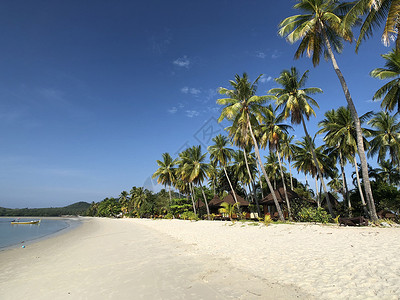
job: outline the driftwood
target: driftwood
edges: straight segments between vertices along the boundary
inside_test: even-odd
[[[358,217],[348,218],[339,218],[339,225],[350,226],[368,226],[368,220],[362,216]]]

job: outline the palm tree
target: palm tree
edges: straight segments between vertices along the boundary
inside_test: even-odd
[[[318,134],[322,133],[326,133],[324,140],[328,146],[337,148],[339,161],[342,172],[342,178],[346,193],[345,199],[347,199],[349,207],[351,206],[348,191],[346,178],[345,177],[344,166],[347,160],[351,161],[355,167],[357,176],[357,183],[365,215],[368,215],[366,205],[359,178],[356,156],[357,150],[356,134],[354,122],[351,116],[350,110],[346,107],[341,106],[336,110],[332,109],[325,113],[325,119],[318,124],[321,128],[318,132]],[[362,123],[372,115],[372,112],[368,112],[359,118]],[[363,136],[369,135],[369,131],[363,127]],[[369,144],[368,141],[364,137],[364,144],[366,148]]]
[[[326,174],[332,175],[334,171],[331,166],[332,164],[324,150],[324,145],[315,148],[314,140],[307,139],[305,136],[301,141],[297,141],[294,146],[294,167],[300,172],[307,174],[311,174],[315,181],[316,192],[317,202],[320,207],[320,202],[318,188],[318,176],[321,180],[321,176],[318,172],[318,169],[323,173],[328,173]],[[314,149],[316,160],[313,159],[312,149]],[[326,195],[328,193],[324,191]],[[316,165],[320,166],[317,168]],[[314,162],[317,161],[317,164]]]
[[[384,22],[384,30],[382,36],[382,41],[385,46],[389,46],[390,40],[394,40],[396,37],[396,49],[400,49],[400,39],[398,32],[400,28],[399,15],[399,2],[396,0],[358,0],[346,15],[345,22],[354,23],[360,15],[367,15],[361,27],[359,36],[356,45],[356,51],[357,51],[363,39],[372,36],[373,29],[377,28]]]
[[[381,111],[381,112],[376,113],[372,119],[368,121],[368,125],[372,126],[371,134],[373,138],[370,142],[371,147],[369,153],[370,156],[378,155],[378,162],[383,161],[388,153],[393,163],[398,166],[400,171],[400,161],[399,157],[400,153],[400,124],[397,120],[397,113],[393,116],[389,115],[389,113]]]
[[[399,185],[400,181],[400,173],[398,169],[396,169],[394,165],[388,160],[384,160],[379,163],[380,168],[378,168],[379,176],[390,185],[395,184]]]
[[[275,81],[280,84],[283,88],[275,88],[270,90],[269,93],[274,94],[277,98],[277,107],[283,109],[282,115],[286,120],[290,115],[292,124],[302,124],[306,138],[311,148],[310,149],[316,168],[317,174],[318,174],[324,189],[326,200],[330,214],[333,215],[332,207],[329,200],[328,193],[317,159],[312,142],[306,127],[304,116],[309,120],[310,116],[315,114],[315,113],[311,105],[315,106],[319,108],[318,103],[312,98],[309,95],[317,93],[322,93],[322,90],[318,88],[304,88],[307,78],[308,71],[304,72],[301,78],[296,68],[292,66],[291,70],[283,70]]]
[[[339,4],[334,0],[301,0],[293,7],[307,13],[305,14],[288,17],[279,24],[279,35],[284,36],[291,43],[301,40],[295,55],[296,60],[306,51],[308,57],[312,57],[313,65],[318,66],[322,52],[330,59],[340,82],[355,125],[357,138],[357,146],[362,168],[362,174],[364,181],[364,186],[373,222],[378,220],[369,179],[367,161],[364,148],[361,124],[347,84],[341,71],[338,65],[333,51],[340,53],[343,48],[343,40],[352,42],[353,36],[351,29],[352,22],[342,22],[341,12],[352,3]]]
[[[270,152],[268,156],[263,156],[266,160],[264,166],[268,176],[273,183],[274,190],[275,189],[277,189],[277,182],[280,176],[279,171],[279,167],[278,158],[275,152]]]
[[[181,170],[181,174],[182,178],[188,182],[199,186],[203,195],[204,201],[206,206],[208,219],[210,219],[210,213],[207,199],[203,190],[202,183],[207,177],[207,173],[209,169],[209,165],[205,161],[207,153],[202,154],[201,147],[202,146],[198,145],[188,149],[180,154],[180,161],[182,164]]]
[[[273,188],[264,168],[259,151],[258,143],[255,136],[252,128],[252,124],[258,124],[256,117],[260,115],[259,110],[261,106],[265,103],[267,99],[273,98],[269,96],[255,96],[258,81],[262,75],[261,75],[252,83],[250,82],[246,73],[244,73],[242,77],[235,75],[235,81],[231,80],[230,83],[233,89],[220,88],[219,93],[228,96],[225,98],[216,100],[218,105],[225,105],[218,120],[220,122],[226,118],[231,121],[233,121],[233,124],[241,129],[243,138],[245,138],[250,134],[258,161],[267,182],[267,184],[273,197],[280,220],[285,221]]]
[[[263,148],[268,147],[270,152],[270,153],[275,152],[278,160],[282,181],[286,203],[288,209],[289,219],[292,220],[292,215],[285,182],[280,154],[280,143],[288,133],[288,129],[294,129],[289,125],[280,123],[283,119],[283,115],[276,116],[276,109],[273,109],[272,105],[262,108],[262,117],[260,127],[261,140],[260,143]]]
[[[159,177],[158,178],[157,182],[164,185],[166,188],[167,184],[169,186],[169,190],[170,204],[172,200],[171,190],[171,186],[174,182],[176,179],[175,174],[175,170],[174,165],[176,164],[176,160],[173,160],[169,153],[162,153],[163,161],[157,160],[157,165],[158,163],[159,168],[153,175],[152,177],[153,179],[157,177]]]
[[[210,159],[214,165],[219,165],[224,171],[225,175],[227,179],[233,195],[235,202],[238,203],[236,193],[233,188],[232,184],[227,173],[226,168],[234,153],[233,149],[227,147],[229,142],[226,137],[220,134],[215,137],[211,140],[215,143],[207,148],[210,155]]]
[[[284,158],[288,161],[290,178],[291,189],[293,190],[293,184],[291,168],[291,162],[293,158],[294,153],[293,146],[292,142],[294,137],[293,135],[289,137],[288,135],[285,135],[281,143],[281,151],[283,158]]]
[[[239,203],[236,203],[232,205],[226,202],[223,202],[221,205],[221,209],[220,207],[219,211],[221,214],[225,214],[229,216],[230,221],[233,221],[232,216],[238,211],[239,207]]]
[[[381,79],[386,79],[395,78],[387,83],[378,90],[373,96],[373,100],[378,100],[383,98],[381,105],[383,109],[391,111],[395,109],[396,104],[398,112],[400,111],[400,49],[396,51],[392,51],[387,54],[382,55],[383,58],[386,59],[385,68],[377,68],[371,71],[370,76]]]
[[[128,196],[128,192],[126,191],[122,191],[119,197],[119,202],[121,203],[121,207],[126,211],[123,211],[124,215],[128,210],[128,205],[129,201]]]

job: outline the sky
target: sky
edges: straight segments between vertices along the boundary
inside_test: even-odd
[[[298,13],[292,9],[295,1],[243,1],[236,0],[170,1],[153,0],[143,1],[32,1],[23,0],[2,2],[0,15],[0,206],[12,208],[65,206],[78,201],[97,202],[107,197],[116,197],[124,190],[129,191],[132,186],[143,186],[151,190],[158,188],[149,180],[158,167],[156,162],[165,151],[174,157],[187,146],[202,145],[203,149],[212,143],[211,139],[230,124],[217,122],[221,109],[216,103],[219,87],[227,87],[236,74],[247,72],[252,80],[263,73],[258,89],[258,95],[265,95],[269,89],[279,86],[273,81],[282,70],[295,66],[301,72],[310,70],[306,87],[320,87],[325,93],[314,96],[320,107],[307,124],[310,134],[315,134],[326,110],[347,104],[331,63],[323,60],[317,68],[313,67],[311,60],[306,57],[294,61],[295,45],[291,45],[277,34],[278,23],[287,17]],[[391,50],[380,43],[380,29],[373,39],[365,41],[356,55],[353,44],[346,44],[343,54],[337,55],[338,63],[347,81],[359,115],[371,110],[380,111],[380,103],[371,101],[372,95],[384,83],[369,76],[370,70],[383,66],[384,60],[379,56]],[[294,135],[299,139],[303,134],[302,127],[295,126]]]

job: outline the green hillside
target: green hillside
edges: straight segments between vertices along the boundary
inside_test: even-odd
[[[39,208],[31,208],[13,209],[0,207],[0,216],[32,216],[51,217],[55,217],[65,215],[86,215],[86,212],[90,206],[90,204],[86,202],[81,201],[64,207]]]

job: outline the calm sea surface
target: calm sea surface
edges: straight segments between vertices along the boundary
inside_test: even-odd
[[[10,222],[16,218],[0,218],[0,251],[7,247],[19,245],[23,245],[27,242],[45,237],[56,233],[71,227],[72,226],[77,226],[79,223],[79,221],[71,219],[41,219],[41,222],[38,224],[24,224],[12,225]],[[28,221],[37,219],[41,218],[20,218],[20,221]]]

